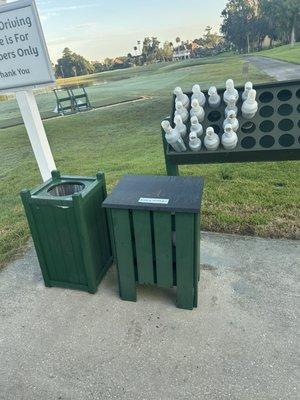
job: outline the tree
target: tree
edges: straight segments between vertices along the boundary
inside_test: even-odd
[[[90,62],[80,55],[73,52],[68,48],[64,48],[62,56],[57,62],[56,69],[56,75],[59,77],[66,77],[64,78],[80,75],[84,75],[89,74],[94,72],[94,66]]]
[[[151,37],[153,38],[146,37],[143,42],[143,46],[142,55],[144,62],[152,62],[158,58],[159,54],[159,47],[160,43],[157,38],[158,37]]]
[[[176,40],[177,46],[177,53],[179,53],[179,44],[181,41],[180,37],[176,37],[175,42]]]
[[[105,69],[104,65],[100,62],[96,61],[92,63],[94,68],[95,73],[99,73],[104,71]]]
[[[203,37],[203,46],[207,48],[213,48],[217,46],[219,44],[220,40],[220,36],[216,33],[212,33],[212,27],[208,26],[207,26],[205,30],[205,33]]]
[[[258,0],[229,0],[225,8],[222,12],[223,22],[221,26],[221,31],[224,35],[227,41],[233,44],[236,49],[241,52],[247,50],[249,53],[251,43],[253,43],[256,36],[255,29],[255,23],[257,18],[258,8]]]
[[[173,54],[173,46],[171,42],[165,41],[167,42],[164,42],[162,50],[162,56],[164,60],[172,60]]]

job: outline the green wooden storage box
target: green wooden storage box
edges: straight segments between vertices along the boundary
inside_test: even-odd
[[[136,282],[143,284],[150,284],[165,288],[177,287],[177,304],[178,308],[192,309],[197,306],[200,257],[200,211],[203,186],[203,179],[199,177],[136,176],[124,176],[116,187],[103,203],[103,207],[109,208],[111,213],[112,227],[111,232],[116,264],[118,271],[120,297],[125,300],[136,301]]]
[[[21,196],[46,287],[55,286],[82,290],[95,293],[100,282],[112,262],[112,256],[106,211],[102,207],[102,203],[106,196],[106,187],[104,174],[99,173],[96,178],[61,176],[59,172],[54,171],[51,179],[42,185],[32,190],[22,190]]]

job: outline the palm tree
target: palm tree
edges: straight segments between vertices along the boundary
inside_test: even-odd
[[[181,41],[180,37],[176,37],[177,49],[177,54],[179,54],[179,44]]]

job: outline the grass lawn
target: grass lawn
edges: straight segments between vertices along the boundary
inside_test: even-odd
[[[243,61],[236,57],[220,57],[206,60],[202,63],[186,62],[171,64],[162,64],[139,69],[110,72],[110,80],[104,85],[89,87],[94,97],[100,99],[114,98],[121,99],[125,96],[150,96],[146,100],[139,102],[45,121],[45,127],[58,169],[64,174],[95,175],[96,171],[103,170],[106,174],[109,191],[124,173],[141,174],[165,174],[165,170],[160,130],[160,120],[170,112],[170,93],[177,84],[188,90],[196,82],[223,85],[226,78],[233,77],[238,84],[243,83],[242,70]],[[299,168],[297,162],[282,162],[280,163],[260,163],[225,165],[209,165],[181,167],[181,173],[188,175],[204,175],[206,184],[203,208],[202,229],[217,231],[277,237],[295,237],[297,230],[297,201],[299,194]],[[41,179],[24,126],[0,130],[0,158],[1,162],[0,179],[0,265],[4,265],[7,261],[19,254],[27,243],[29,232],[18,192],[24,188],[30,188],[40,183]],[[269,80],[266,75],[251,67],[251,79],[256,83]],[[124,74],[129,76],[124,80]]]
[[[262,51],[258,53],[255,53],[255,55],[259,55],[285,61],[294,63],[299,64],[300,64],[300,42],[297,42],[294,47],[291,47],[291,45],[286,45],[278,47],[268,50]]]

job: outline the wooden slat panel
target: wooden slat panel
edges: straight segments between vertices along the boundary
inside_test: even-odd
[[[195,256],[194,263],[195,261],[194,270],[194,307],[197,307],[198,303],[198,282],[200,278],[200,218],[199,214],[195,214],[194,218],[195,222],[194,235],[195,233]]]
[[[74,213],[74,209],[70,209],[68,213],[64,213],[67,220],[67,224],[69,229],[69,236],[71,241],[72,247],[72,254],[73,252],[72,260],[72,264],[69,269],[75,269],[77,278],[73,283],[77,283],[83,285],[83,286],[87,285],[87,280],[81,248],[79,237],[78,229],[75,218]]]
[[[180,213],[175,213],[176,239],[176,263],[177,285],[177,306],[180,308],[189,309],[193,309],[194,301],[194,258],[195,254],[194,243],[195,238],[194,233],[194,214]]]
[[[173,273],[172,250],[172,232],[171,213],[155,212],[153,214],[154,235],[156,263],[157,285],[163,287],[169,288],[173,286]]]
[[[154,284],[153,250],[152,243],[150,211],[132,211],[135,242],[136,256],[137,260],[138,282],[141,284]]]
[[[117,259],[116,260],[118,271],[120,296],[123,300],[136,301],[136,288],[134,268],[134,261],[133,256],[130,224],[129,211],[127,210],[115,209],[110,211],[112,211],[113,229]]]

